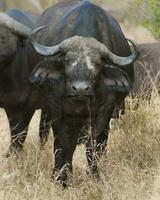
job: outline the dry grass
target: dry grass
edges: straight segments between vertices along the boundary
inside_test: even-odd
[[[74,157],[74,171],[73,176],[70,181],[70,185],[67,190],[63,190],[55,183],[50,180],[53,159],[52,154],[52,148],[53,139],[51,135],[48,142],[44,150],[39,150],[38,124],[39,120],[39,113],[36,114],[31,124],[28,137],[23,151],[17,157],[5,158],[4,155],[8,148],[10,138],[7,120],[2,109],[0,112],[0,134],[1,132],[0,147],[0,200],[67,200],[160,200],[160,112],[160,101],[159,97],[153,95],[150,103],[144,100],[140,103],[139,108],[135,110],[137,100],[127,99],[127,107],[126,114],[118,120],[112,120],[111,125],[111,130],[108,145],[108,150],[106,156],[102,158],[99,164],[101,175],[101,181],[97,183],[93,182],[86,174],[86,161],[85,157],[84,146],[79,146],[76,151]],[[141,42],[152,42],[154,39],[141,27],[136,28],[125,25],[123,29],[127,34],[127,36]]]
[[[0,156],[0,200],[26,200],[30,199],[35,200],[62,200],[67,198],[69,200],[120,200],[156,200],[160,199],[160,142],[160,98],[154,95],[150,103],[144,100],[140,104],[137,110],[134,109],[137,102],[129,97],[127,101],[127,110],[125,115],[121,116],[119,120],[112,120],[111,125],[112,128],[110,134],[108,145],[108,151],[105,157],[101,159],[99,166],[101,173],[101,181],[97,183],[93,182],[85,173],[86,163],[84,150],[84,146],[79,146],[76,151],[74,158],[74,174],[71,178],[68,190],[63,190],[55,183],[50,180],[52,165],[52,139],[51,135],[49,141],[44,150],[39,150],[38,126],[39,112],[35,116],[30,127],[29,136],[24,147],[24,151],[20,153],[18,157],[5,158],[3,155],[7,150],[9,143],[9,131],[7,122],[2,111],[0,113],[0,130],[1,134],[0,147],[1,151]]]

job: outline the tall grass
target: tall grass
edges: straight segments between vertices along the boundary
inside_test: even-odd
[[[42,151],[39,148],[38,125],[39,121],[39,113],[37,112],[30,126],[29,134],[23,150],[19,155],[8,158],[3,156],[8,149],[10,139],[9,128],[6,117],[2,109],[0,112],[0,134],[1,132],[0,147],[0,200],[61,200],[137,200],[160,200],[160,98],[157,93],[153,93],[150,102],[146,100],[133,99],[129,97],[127,99],[127,106],[125,115],[121,116],[120,119],[111,121],[111,128],[106,155],[100,160],[99,165],[101,181],[97,183],[93,182],[86,174],[86,162],[84,146],[82,145],[77,147],[74,157],[74,161],[73,165],[74,169],[73,175],[70,179],[70,184],[68,190],[63,190],[54,182],[50,180],[53,163],[53,138],[51,133],[48,143]],[[123,29],[129,37],[142,42],[154,40],[141,28],[136,29],[131,27],[125,23]],[[6,0],[9,4],[8,9],[16,6],[34,11],[37,4],[39,12],[50,4],[50,0],[46,0],[38,4],[32,0],[32,3],[26,3],[16,0],[12,1]],[[106,6],[108,8],[107,4],[111,0],[105,0]],[[113,7],[119,5],[114,2]],[[139,103],[138,109],[137,102]]]
[[[35,116],[30,127],[30,132],[23,151],[16,157],[6,158],[2,156],[7,150],[9,142],[9,135],[8,124],[4,120],[3,112],[0,113],[1,135],[0,147],[1,151],[0,158],[0,195],[6,200],[26,200],[30,199],[37,200],[57,200],[70,199],[77,200],[81,199],[90,200],[98,200],[102,199],[107,200],[143,200],[160,199],[160,189],[159,191],[160,180],[160,100],[158,95],[152,95],[150,103],[146,100],[141,100],[139,106],[136,110],[137,99],[128,98],[127,103],[126,114],[120,117],[120,119],[111,121],[111,129],[108,143],[107,154],[100,160],[99,165],[101,176],[101,181],[97,183],[93,182],[86,174],[86,162],[84,150],[84,146],[78,146],[74,158],[74,173],[70,180],[70,187],[66,190],[62,190],[56,183],[51,181],[50,178],[53,160],[52,155],[52,148],[53,139],[51,135],[49,141],[43,150],[39,150],[38,127],[37,129],[39,114]]]

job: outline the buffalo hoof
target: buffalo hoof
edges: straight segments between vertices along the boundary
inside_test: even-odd
[[[62,186],[63,189],[66,189],[68,186],[68,178],[66,173],[62,173],[57,171],[55,172],[54,170],[52,177],[51,175],[51,179],[56,181],[56,183],[57,183],[61,186]]]
[[[100,176],[98,170],[93,168],[91,169],[87,169],[87,171],[86,171],[88,176],[90,176],[90,177],[94,182],[98,182],[100,180]]]
[[[40,148],[43,149],[47,142],[48,138],[49,137],[42,137],[44,138],[40,138]]]
[[[100,181],[100,177],[98,172],[94,173],[96,172],[92,173],[91,172],[91,177],[94,182],[96,182]]]
[[[56,177],[57,184],[58,182],[64,189],[68,187],[68,181],[67,174],[65,173],[62,174]]]
[[[68,177],[71,173],[72,170],[67,166],[69,165],[66,165],[62,167],[64,168],[60,170],[54,169],[53,172],[52,179],[57,180],[55,181],[63,187],[63,189],[64,189],[68,187],[68,181],[69,183]]]
[[[40,144],[40,149],[42,152],[45,148],[45,145]]]
[[[16,155],[20,152],[22,151],[23,147],[21,146],[17,146],[15,147],[11,145],[9,148],[8,152],[6,153],[5,157],[8,158],[14,155]]]

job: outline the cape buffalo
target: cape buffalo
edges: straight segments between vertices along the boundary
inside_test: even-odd
[[[153,43],[140,44],[139,47],[140,53],[141,55],[135,64],[135,80],[134,84],[133,91],[138,97],[146,98],[150,98],[151,93],[155,88],[159,93],[160,89],[160,44],[159,42],[155,43],[157,42]]]
[[[98,178],[97,159],[104,153],[108,138],[109,124],[115,105],[123,101],[132,88],[134,76],[133,64],[137,57],[137,49],[135,44],[131,40],[132,51],[116,20],[100,7],[88,1],[78,2],[74,1],[60,3],[50,7],[41,15],[36,24],[35,29],[30,36],[28,54],[29,67],[32,72],[30,80],[35,84],[39,85],[41,92],[45,101],[48,112],[53,121],[53,130],[55,137],[54,145],[55,161],[55,167],[53,171],[55,178],[65,187],[67,183],[67,173],[72,171],[72,160],[74,151],[76,147],[78,135],[84,126],[89,124],[91,128],[91,132],[86,147],[86,153],[90,171],[93,178]]]
[[[29,74],[27,64],[26,45],[27,39],[38,17],[33,15],[28,12],[20,11],[22,10],[12,9],[4,13],[0,13],[0,107],[4,108],[8,117],[11,131],[11,144],[9,152],[14,152],[21,149],[27,133],[27,128],[29,124],[31,118],[35,110],[31,104],[32,100],[30,100],[35,98],[30,85],[29,78]],[[42,145],[45,142],[49,131],[48,123],[45,112],[43,110],[40,123],[40,138]],[[20,134],[20,140],[17,139]]]

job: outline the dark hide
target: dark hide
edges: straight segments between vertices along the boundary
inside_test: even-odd
[[[133,90],[134,95],[135,95],[141,98],[150,98],[151,94],[152,91],[155,90],[159,93],[160,89],[160,43],[158,42],[156,43],[140,44],[139,47],[140,53],[141,55],[135,64],[135,80]]]
[[[28,125],[36,108],[40,107],[35,100],[37,96],[37,92],[31,86],[29,80],[29,75],[27,62],[26,47],[26,38],[24,38],[11,32],[10,30],[1,26],[0,29],[0,107],[4,108],[6,112],[9,121],[11,132],[11,139],[10,152],[14,152],[20,150],[24,141],[26,137]],[[9,10],[7,14],[22,23],[32,28],[35,21],[38,18],[28,13],[17,10]],[[45,143],[49,130],[48,124],[45,128],[44,124],[49,122],[46,113],[45,109],[42,113],[40,124],[40,137],[41,143]]]
[[[55,155],[55,166],[54,171],[56,178],[66,187],[67,173],[72,171],[72,160],[74,151],[76,147],[78,135],[85,126],[92,128],[86,146],[86,153],[89,166],[92,176],[98,178],[97,159],[104,153],[108,138],[109,124],[112,115],[116,104],[120,104],[132,88],[134,76],[133,64],[124,67],[120,67],[112,64],[109,60],[104,62],[100,57],[97,48],[86,42],[87,46],[91,51],[91,57],[95,62],[100,61],[94,65],[98,72],[93,73],[89,71],[85,62],[80,57],[83,52],[83,47],[81,50],[81,40],[78,45],[70,48],[66,54],[48,58],[44,58],[36,53],[30,45],[29,51],[29,64],[31,73],[31,81],[40,85],[41,90],[45,93],[48,110],[50,116],[53,120],[53,131],[55,135],[54,149]],[[78,3],[70,1],[68,4],[64,2],[50,7],[43,13],[36,24],[36,27],[45,25],[46,27],[37,35],[36,40],[41,44],[48,46],[59,44],[62,41],[75,35],[86,37],[92,37],[104,44],[114,53],[120,56],[127,56],[131,54],[129,46],[117,22],[103,9],[87,1]],[[81,89],[87,81],[93,89],[89,91],[90,97],[84,95],[74,96],[69,96],[72,90]],[[72,60],[75,63],[79,62],[73,69],[71,68]],[[74,84],[78,82],[77,89]]]

